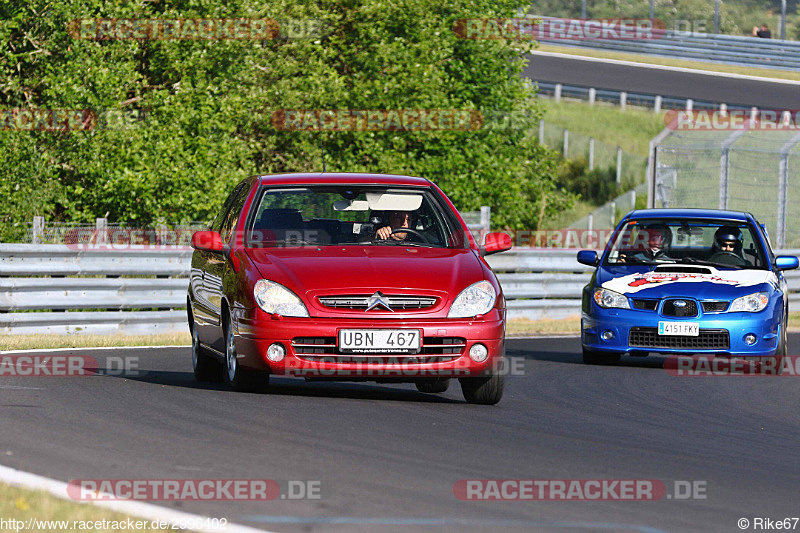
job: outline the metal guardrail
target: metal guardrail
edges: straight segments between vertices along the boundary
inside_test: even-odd
[[[63,245],[0,244],[0,332],[7,334],[60,333],[131,334],[147,334],[186,331],[185,302],[192,249],[151,250],[139,249],[112,251],[79,251]],[[504,253],[490,256],[486,259],[497,274],[506,295],[510,318],[555,319],[580,315],[581,290],[589,281],[593,269],[577,263],[575,249],[517,249]],[[789,271],[790,303],[800,306],[800,271]],[[787,250],[780,253],[800,256],[800,250]]]
[[[541,38],[540,41],[565,46],[644,54],[662,57],[699,60],[718,63],[749,67],[800,70],[800,42],[774,39],[677,31],[666,30],[662,37],[648,40],[600,39],[574,40]]]

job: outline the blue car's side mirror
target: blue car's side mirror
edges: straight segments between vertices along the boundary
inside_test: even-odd
[[[582,250],[577,253],[577,259],[579,263],[594,267],[598,265],[599,259],[596,251],[590,250]]]
[[[775,260],[775,265],[778,270],[789,270],[798,268],[800,264],[800,260],[795,256],[777,256]]]

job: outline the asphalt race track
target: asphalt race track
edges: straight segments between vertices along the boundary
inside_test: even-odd
[[[796,84],[777,83],[764,80],[741,79],[703,74],[614,64],[601,61],[589,61],[578,58],[560,57],[532,54],[523,75],[533,80],[605,89],[684,98],[757,107],[765,109],[800,109],[800,87]]]
[[[507,377],[504,401],[493,407],[465,405],[457,385],[442,395],[419,394],[413,386],[340,383],[306,383],[298,379],[278,378],[266,393],[231,393],[219,385],[197,385],[191,373],[190,348],[140,349],[91,352],[103,368],[106,356],[136,358],[141,377],[0,377],[3,419],[0,437],[0,464],[65,481],[76,479],[259,479],[320,481],[321,500],[163,502],[168,506],[278,532],[325,531],[643,531],[738,531],[737,519],[799,517],[800,382],[798,377],[671,377],[662,367],[664,358],[626,359],[618,366],[586,366],[580,362],[578,338],[510,339],[507,353],[524,374]],[[671,496],[676,481],[700,482],[706,499],[643,501],[461,501],[454,496],[454,483],[467,479],[537,479],[662,480]],[[790,335],[790,347],[800,347],[800,335]]]

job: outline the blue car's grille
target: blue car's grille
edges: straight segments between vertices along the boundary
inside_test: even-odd
[[[726,350],[730,349],[729,331],[721,329],[699,329],[699,336],[679,336],[659,335],[656,327],[631,327],[629,334],[629,346],[634,347],[660,349],[686,349],[709,350]]]
[[[662,308],[662,314],[666,316],[687,317],[692,317],[697,316],[698,312],[697,304],[694,300],[682,299],[671,299],[665,301]]]

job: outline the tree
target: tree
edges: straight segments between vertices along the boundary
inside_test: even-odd
[[[9,200],[0,211],[0,240],[20,236],[14,225],[36,214],[63,221],[89,221],[108,212],[111,220],[146,226],[159,219],[175,222],[210,219],[233,184],[250,174],[322,170],[321,139],[330,171],[363,171],[423,175],[440,185],[462,211],[489,204],[493,209],[493,220],[498,226],[537,227],[543,196],[548,215],[562,209],[572,198],[555,187],[556,157],[537,143],[529,129],[480,129],[476,131],[280,131],[269,119],[279,109],[452,109],[524,114],[534,126],[541,114],[529,84],[521,76],[526,41],[460,39],[452,30],[453,23],[460,18],[513,17],[526,2],[403,0],[328,0],[309,5],[284,1],[268,5],[252,0],[179,0],[168,4],[144,1],[115,7],[99,0],[15,0],[0,7],[3,23],[0,27],[0,106],[6,109],[90,109],[115,113],[144,112],[145,121],[132,121],[124,128],[61,132],[0,130],[0,190]],[[278,19],[283,33],[273,40],[95,40],[74,38],[76,19],[215,19],[233,17]]]

